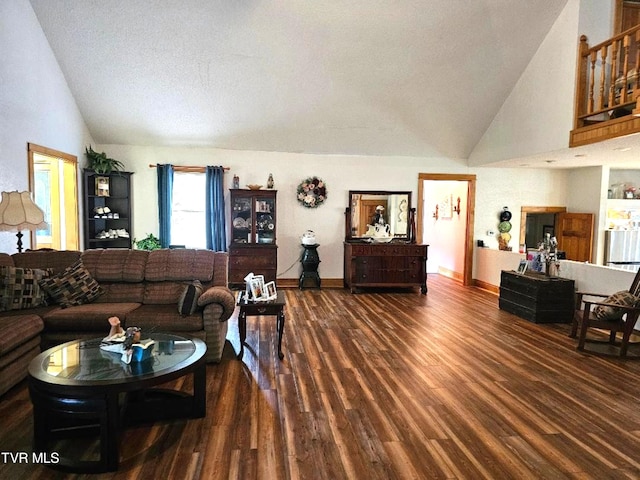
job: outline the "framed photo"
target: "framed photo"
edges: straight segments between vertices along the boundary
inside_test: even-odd
[[[523,274],[526,272],[528,265],[528,261],[526,260],[521,260],[517,269],[517,273],[522,274]]]
[[[98,196],[106,197],[110,196],[109,191],[109,177],[96,176],[95,179],[95,195]]]
[[[452,195],[445,195],[442,201],[439,206],[440,214],[440,218],[452,218],[453,213],[452,204]]]
[[[276,286],[274,281],[273,281],[266,283],[264,286],[264,294],[267,300],[271,300],[277,298],[277,293]]]
[[[250,288],[253,300],[257,301],[263,299],[265,290],[264,289],[264,275],[254,275],[249,281]]]

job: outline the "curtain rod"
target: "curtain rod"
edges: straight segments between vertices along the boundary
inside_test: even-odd
[[[186,166],[174,165],[173,167],[174,171],[190,172],[203,173],[207,170],[205,166]],[[157,168],[157,164],[149,164],[150,169],[151,168]],[[231,167],[223,167],[224,172],[225,171],[229,171]]]

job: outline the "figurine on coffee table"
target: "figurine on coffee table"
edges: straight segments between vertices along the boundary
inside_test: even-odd
[[[111,327],[108,336],[103,339],[101,346],[104,350],[120,353],[122,353],[122,357],[121,360],[127,364],[131,362],[133,350],[133,344],[140,342],[141,336],[141,329],[137,327],[130,327],[124,330],[121,325],[120,318],[113,316],[108,318],[108,321]]]

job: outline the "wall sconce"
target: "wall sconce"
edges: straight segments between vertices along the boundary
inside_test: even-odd
[[[438,204],[436,204],[434,214],[433,212],[433,217],[437,222],[438,218],[438,211],[439,207]]]
[[[457,200],[457,206],[455,206],[453,207],[453,211],[456,212],[459,217],[461,212],[460,205],[460,197],[458,197]]]

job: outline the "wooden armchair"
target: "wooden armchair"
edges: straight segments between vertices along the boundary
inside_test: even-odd
[[[577,292],[576,301],[576,309],[570,335],[574,339],[579,331],[577,350],[583,350],[598,354],[611,355],[617,354],[621,357],[626,357],[629,352],[630,339],[637,321],[640,315],[640,269],[635,277],[629,290],[608,295],[584,292]],[[608,339],[587,336],[590,328],[608,332]],[[585,344],[589,344],[590,348],[585,348]],[[632,356],[640,357],[640,353]],[[618,334],[622,335],[618,339]]]

